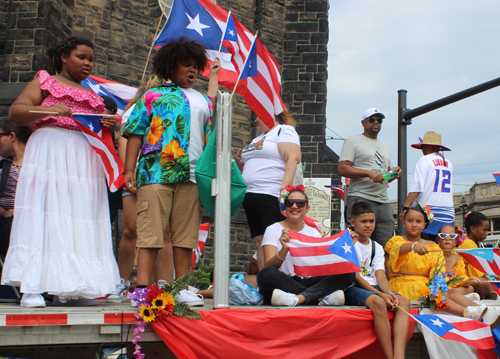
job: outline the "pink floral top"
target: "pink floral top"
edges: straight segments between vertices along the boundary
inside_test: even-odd
[[[34,78],[40,77],[40,89],[49,91],[49,95],[42,101],[41,105],[49,107],[62,103],[72,109],[73,113],[80,113],[99,114],[104,112],[105,106],[101,97],[93,92],[80,89],[65,85],[60,83],[45,71],[41,70],[36,74]],[[73,117],[55,116],[48,116],[30,125],[33,131],[38,129],[43,126],[56,126],[72,130],[80,131],[78,127],[75,123]]]

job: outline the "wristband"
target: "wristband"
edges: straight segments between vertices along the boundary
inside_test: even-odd
[[[401,211],[405,211],[409,210],[409,207],[405,206],[402,206],[402,207]]]
[[[419,242],[414,242],[411,247],[411,252],[415,251],[414,250],[414,246]]]
[[[279,252],[278,251],[276,255],[279,260],[284,261],[284,259],[283,259],[279,256]]]

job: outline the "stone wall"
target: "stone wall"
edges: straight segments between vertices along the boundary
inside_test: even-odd
[[[42,1],[0,1],[0,19],[5,19],[0,26],[0,49],[4,52],[0,88],[0,118],[6,118],[9,106],[38,70],[49,68],[46,50],[70,35],[86,37],[95,43],[95,75],[132,86],[138,86],[156,29],[162,15],[157,0],[46,0]],[[325,145],[328,20],[328,1],[322,0],[293,1],[289,0],[216,0],[217,4],[233,12],[238,20],[252,32],[259,31],[259,38],[275,57],[282,70],[282,98],[297,122],[297,130],[301,138],[303,161],[307,163],[305,177],[331,177],[332,183],[341,184],[337,172],[337,156]],[[255,249],[247,226],[243,209],[232,219],[231,240],[231,271],[244,271]],[[233,148],[242,149],[256,134],[254,116],[240,95],[236,95],[233,107]],[[340,199],[335,192],[332,204],[332,229],[338,230],[340,217]],[[207,262],[213,262],[213,228],[211,228],[204,256]],[[202,80],[196,87],[206,91],[207,82]],[[204,221],[214,222],[212,216],[204,215]],[[167,8],[171,7],[172,0],[168,0]],[[166,21],[164,16],[161,25]]]

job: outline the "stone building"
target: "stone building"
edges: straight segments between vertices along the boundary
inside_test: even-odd
[[[93,75],[138,87],[159,20],[166,22],[157,0],[46,0],[18,1],[0,1],[0,47],[2,71],[0,79],[0,118],[6,118],[9,106],[39,69],[48,69],[47,49],[69,36],[79,36],[92,40],[95,45],[95,65]],[[325,141],[327,76],[328,0],[216,0],[217,4],[232,12],[252,32],[259,30],[259,38],[276,58],[282,70],[282,98],[296,120],[301,141],[303,161],[307,163],[305,177],[330,177],[333,184],[340,184],[337,169],[338,156],[327,147]],[[254,250],[243,211],[232,219],[231,242],[231,271],[244,271]],[[237,96],[234,104],[233,119],[233,147],[242,149],[255,135],[254,116],[241,98]],[[334,232],[340,228],[340,198],[335,193],[332,203],[332,216],[331,225]],[[213,230],[207,242],[205,257],[209,262],[213,257]],[[167,0],[167,10],[172,6],[172,0]],[[206,89],[206,82],[200,86]]]

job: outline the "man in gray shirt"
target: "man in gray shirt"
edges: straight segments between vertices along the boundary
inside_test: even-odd
[[[364,201],[369,202],[375,211],[376,225],[371,238],[384,247],[388,240],[392,237],[394,229],[394,221],[390,204],[388,203],[387,186],[388,181],[384,179],[383,173],[394,169],[398,171],[398,179],[402,170],[398,167],[390,168],[390,155],[387,145],[376,139],[381,128],[385,116],[375,108],[369,108],[362,115],[363,134],[352,136],[345,141],[339,159],[338,174],[351,180],[348,189],[345,214],[346,225],[350,226],[352,205],[357,202]]]

